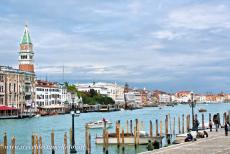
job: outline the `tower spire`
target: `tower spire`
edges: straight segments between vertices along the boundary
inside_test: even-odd
[[[27,24],[26,23],[24,30],[20,43],[19,61],[19,68],[20,70],[34,73],[34,63],[33,58],[34,54],[33,50],[33,46],[30,36]]]

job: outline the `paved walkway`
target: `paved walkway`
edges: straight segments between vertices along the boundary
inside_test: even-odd
[[[228,137],[224,135],[224,129],[219,130],[219,132],[212,132],[208,132],[209,136],[208,138],[198,139],[198,140],[194,142],[180,143],[182,144],[172,145],[171,146],[162,148],[158,150],[146,152],[142,153],[145,154],[230,154],[230,133]]]

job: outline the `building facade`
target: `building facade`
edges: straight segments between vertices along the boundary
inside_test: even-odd
[[[5,66],[0,66],[0,105],[15,107],[22,110],[22,111],[33,104],[34,100],[34,85],[35,77],[34,73],[22,71],[11,67]]]
[[[49,106],[56,105],[62,105],[68,100],[67,89],[63,84],[55,83],[41,80],[37,80],[36,83],[36,89],[35,94],[36,92],[36,97],[35,102],[36,100],[36,106],[39,107]]]
[[[119,85],[115,83],[107,83],[99,82],[97,83],[92,83],[80,84],[76,84],[76,89],[77,87],[78,91],[89,92],[91,88],[92,89],[93,89],[98,93],[102,95],[104,95],[112,98],[115,102],[116,103],[123,103],[124,101],[124,87]]]

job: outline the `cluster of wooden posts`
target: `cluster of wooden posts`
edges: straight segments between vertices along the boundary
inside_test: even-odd
[[[11,145],[12,146],[8,147],[7,136],[6,132],[5,131],[3,138],[3,142],[4,143],[0,144],[0,154],[7,154],[7,151],[9,147],[11,149],[11,154],[15,154],[15,144],[16,140],[14,136],[11,138]]]

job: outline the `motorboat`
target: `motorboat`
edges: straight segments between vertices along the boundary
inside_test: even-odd
[[[207,110],[203,108],[201,108],[200,107],[199,112],[207,112]]]
[[[76,117],[79,117],[80,115],[80,110],[77,110],[75,114]]]
[[[35,117],[37,118],[42,116],[40,114],[36,114]]]
[[[105,120],[101,120],[94,122],[92,122],[88,123],[88,128],[90,128],[94,129],[95,127],[95,129],[100,128],[104,128],[104,122],[106,122],[106,128],[108,128],[112,127],[112,122],[109,121],[104,119]]]

